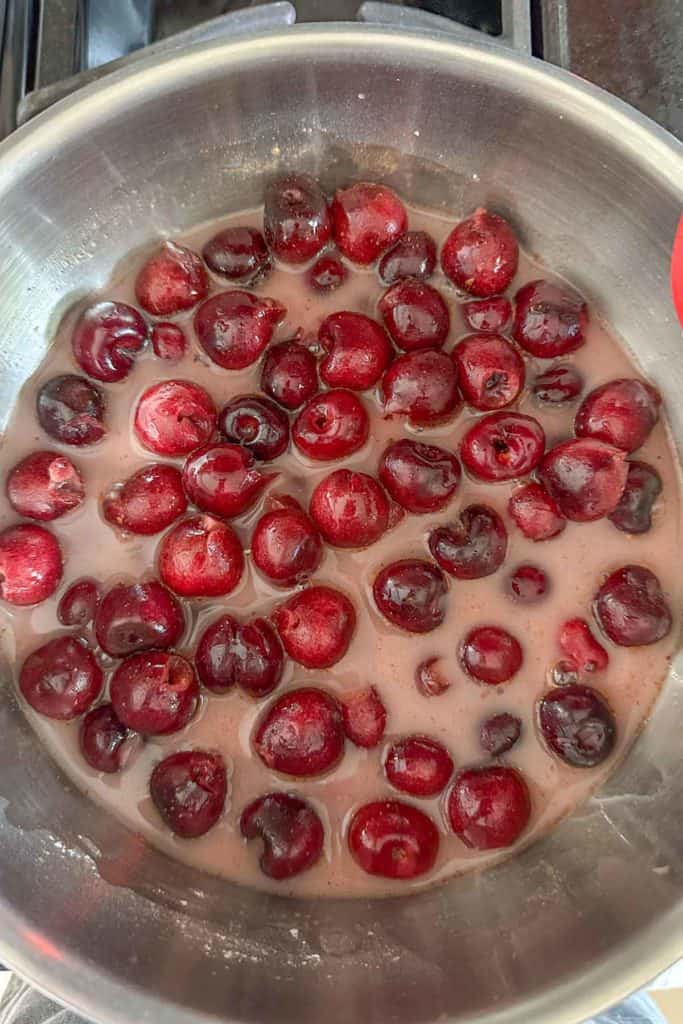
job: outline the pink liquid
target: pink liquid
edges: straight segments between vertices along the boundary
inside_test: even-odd
[[[486,762],[478,737],[482,719],[507,710],[523,719],[522,738],[504,760],[524,773],[532,795],[532,818],[521,844],[536,839],[583,801],[614,767],[641,728],[656,697],[676,644],[678,623],[667,638],[649,647],[625,649],[603,641],[609,652],[609,669],[594,682],[614,710],[618,731],[617,751],[600,769],[570,769],[545,750],[534,726],[534,704],[548,687],[548,669],[560,659],[557,632],[566,618],[589,615],[593,596],[603,576],[627,562],[645,564],[658,575],[671,608],[680,608],[683,586],[680,571],[681,516],[677,465],[664,423],[659,422],[637,457],[655,465],[664,484],[650,533],[637,537],[621,533],[608,521],[569,525],[559,537],[539,545],[525,539],[504,513],[514,484],[483,485],[464,477],[449,508],[437,515],[409,516],[368,550],[340,551],[327,547],[315,581],[332,584],[350,595],[358,611],[358,628],[347,655],[329,671],[311,672],[289,661],[276,695],[293,686],[316,684],[339,694],[373,683],[388,709],[387,739],[419,732],[443,741],[459,767]],[[395,796],[382,771],[382,748],[364,752],[347,743],[343,761],[327,778],[289,781],[269,771],[250,750],[251,729],[268,701],[254,702],[237,691],[204,699],[198,714],[182,733],[146,741],[119,776],[98,775],[85,764],[78,748],[78,723],[54,723],[26,709],[32,723],[70,778],[97,802],[175,858],[237,882],[294,895],[366,896],[405,892],[487,864],[510,853],[484,854],[467,850],[445,825],[441,798],[414,801],[438,823],[442,840],[435,870],[413,882],[391,882],[366,875],[350,857],[343,834],[352,810],[366,801]],[[261,366],[230,373],[212,364],[193,340],[182,363],[167,364],[145,351],[126,380],[104,387],[109,433],[99,445],[81,450],[58,445],[42,433],[34,413],[36,394],[43,382],[60,373],[79,372],[71,353],[70,334],[81,306],[67,316],[39,372],[26,384],[0,451],[1,479],[20,458],[41,447],[65,452],[81,467],[88,498],[78,510],[50,524],[65,554],[65,575],[58,594],[33,609],[0,608],[0,639],[7,658],[16,665],[59,628],[55,608],[67,585],[82,576],[94,576],[104,585],[153,576],[158,537],[119,536],[100,516],[100,499],[109,488],[155,458],[139,447],[130,427],[137,398],[151,383],[167,378],[188,378],[207,388],[219,407],[233,395],[257,391]],[[397,557],[425,557],[428,532],[474,502],[490,504],[504,516],[509,533],[507,563],[494,576],[470,582],[451,581],[447,615],[442,626],[426,636],[402,634],[378,616],[370,595],[376,571]],[[224,816],[206,836],[192,840],[177,839],[162,825],[147,792],[153,765],[173,750],[193,747],[220,750],[229,766],[230,792]],[[327,830],[324,856],[315,867],[285,884],[270,881],[259,870],[260,843],[245,844],[239,833],[239,814],[248,802],[272,790],[292,790],[312,801]],[[312,293],[299,271],[277,267],[255,290],[281,299],[289,310],[276,338],[289,338],[298,327],[314,336],[323,317],[342,308],[374,315],[382,289],[375,271],[354,270],[342,288],[323,298]],[[382,450],[389,441],[411,434],[454,449],[473,418],[467,409],[451,424],[417,434],[399,420],[383,421],[373,394],[363,396],[373,416],[370,441],[360,453],[333,465],[310,463],[294,449],[276,463],[282,477],[271,486],[296,496],[305,507],[315,484],[332,469],[345,464],[375,475]],[[456,659],[459,642],[472,625],[500,624],[521,641],[525,659],[520,673],[504,687],[482,687],[466,677]],[[179,650],[191,658],[197,634],[224,610],[243,618],[268,614],[287,593],[272,587],[249,566],[237,591],[227,598],[186,603],[188,633]],[[593,312],[586,345],[569,359],[584,373],[589,389],[616,377],[635,375],[637,368]],[[504,579],[517,565],[529,562],[545,570],[551,582],[550,594],[535,605],[516,605],[504,592]],[[575,406],[562,410],[542,409],[525,393],[517,407],[542,421],[550,445],[570,435]],[[437,655],[452,686],[442,697],[424,698],[414,684],[417,663]],[[217,229],[230,223],[262,226],[259,210],[201,227],[180,240],[198,250]],[[143,257],[135,257],[101,295],[134,303],[133,282]],[[467,330],[454,292],[437,271],[433,281],[449,301],[452,322],[447,351]],[[441,244],[453,223],[431,213],[411,211],[411,228],[425,228]],[[524,281],[549,274],[523,258],[510,294]],[[246,550],[260,506],[234,523]],[[17,520],[2,492],[0,499],[0,527]],[[176,318],[192,339],[191,314]],[[532,380],[536,368],[527,360],[527,380]],[[214,291],[227,287],[214,278]]]

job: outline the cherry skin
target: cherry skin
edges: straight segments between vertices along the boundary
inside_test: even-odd
[[[545,435],[542,427],[534,418],[520,414],[502,411],[487,415],[477,420],[464,436],[460,445],[460,456],[465,466],[475,478],[489,482],[506,481],[527,475],[538,465],[542,458],[545,446]]]
[[[390,564],[380,571],[373,584],[373,594],[378,610],[392,625],[411,633],[425,633],[436,629],[443,621],[446,610],[447,586],[445,578],[440,569],[431,563],[416,559],[405,559]]]
[[[387,711],[375,686],[371,686],[345,695],[341,701],[344,731],[346,736],[355,746],[366,749],[374,748],[379,744],[384,735],[387,718]]]
[[[19,515],[42,522],[51,521],[78,507],[84,499],[85,489],[80,472],[68,457],[49,451],[33,452],[14,466],[7,477],[6,490],[10,504]]]
[[[82,643],[70,636],[60,636],[49,641],[27,657],[22,666],[19,679],[19,687],[23,697],[33,709],[42,715],[56,720],[69,721],[84,713],[99,696],[103,685],[103,673],[90,650]]]
[[[524,385],[525,377],[524,361],[514,346],[502,336],[492,333],[479,333],[467,336],[454,348],[451,354],[457,366],[460,389],[466,402],[474,408],[486,411],[500,409],[509,405],[517,399]]]
[[[320,252],[330,240],[332,228],[327,202],[317,182],[308,175],[291,173],[277,179],[266,187],[264,199],[264,234],[270,248],[282,262],[296,264],[305,263]]]
[[[99,587],[95,580],[88,578],[84,578],[73,583],[65,592],[59,602],[57,610],[57,618],[62,625],[82,627],[86,626],[93,621],[99,601]]]
[[[312,586],[292,596],[275,610],[272,617],[286,652],[291,658],[308,669],[319,669],[331,667],[343,658],[347,651],[356,627],[356,614],[350,599],[340,592],[327,586]]]
[[[154,353],[158,358],[171,362],[179,362],[183,357],[187,349],[187,339],[184,332],[180,326],[171,322],[159,322],[153,325],[151,333],[151,342]]]
[[[237,444],[219,443],[210,443],[195,449],[187,458],[182,471],[183,487],[190,501],[202,511],[223,518],[233,518],[241,515],[255,505],[268,482],[273,479],[274,474],[263,474],[255,465],[254,456],[245,448]]]
[[[276,300],[242,290],[232,290],[219,293],[206,300],[197,310],[194,317],[194,327],[200,344],[212,362],[225,369],[232,370],[244,369],[257,361],[271,340],[276,326],[285,317],[286,309]]]
[[[507,752],[516,744],[520,737],[522,729],[521,720],[512,714],[503,712],[490,717],[482,723],[480,731],[480,741],[482,748],[495,757],[499,756]]]
[[[355,813],[349,826],[348,843],[351,854],[362,869],[369,874],[392,879],[407,880],[424,874],[432,869],[436,861],[439,845],[439,835],[436,826],[426,814],[412,805],[396,800],[382,800],[363,805]]]
[[[450,575],[458,579],[467,580],[482,578],[496,572],[503,563],[507,549],[507,532],[500,516],[493,509],[483,505],[471,505],[464,509],[456,523],[435,529],[429,536],[429,550],[441,568]]]
[[[388,781],[398,790],[417,797],[429,797],[437,795],[444,789],[453,772],[453,761],[449,753],[441,743],[423,736],[416,735],[403,738],[393,743],[388,749],[384,763],[384,768]]]
[[[415,682],[418,690],[424,697],[432,697],[441,696],[449,689],[451,684],[440,667],[441,658],[432,657],[423,661],[417,666],[415,674]]]
[[[280,792],[274,792],[255,800],[244,809],[240,818],[240,832],[246,840],[261,839],[263,843],[263,852],[259,860],[262,872],[267,876],[278,881],[291,878],[314,866],[322,855],[324,840],[324,830],[318,814],[309,803],[294,795]]]
[[[307,280],[311,287],[318,293],[325,294],[335,290],[343,284],[349,275],[346,267],[338,257],[329,253],[320,257],[308,271]]]
[[[621,379],[612,381],[593,390],[585,397],[577,412],[575,420],[575,433],[577,437],[591,437],[630,453],[641,447],[651,432],[658,419],[661,400],[659,393],[650,385],[635,379]]]
[[[506,591],[513,600],[521,604],[530,604],[541,600],[549,590],[549,582],[546,573],[538,567],[531,565],[520,565],[508,578],[506,582]]]
[[[129,656],[117,667],[110,684],[110,698],[114,712],[123,724],[134,731],[147,735],[164,735],[179,731],[188,723],[195,713],[199,699],[199,685],[192,665],[179,655],[166,651],[142,651]]]
[[[580,618],[574,618],[564,622],[559,635],[559,646],[566,658],[582,673],[592,673],[606,670],[609,662],[609,658],[606,649],[593,637],[587,622]]]
[[[205,297],[209,288],[209,279],[201,259],[198,254],[185,246],[181,246],[171,241],[166,241],[159,247],[158,251],[147,260],[139,272],[135,284],[136,298],[145,311],[156,316],[167,316],[190,309]]]
[[[225,614],[212,622],[199,638],[195,658],[195,666],[201,683],[212,692],[221,693],[229,691],[236,685],[249,695],[257,698],[269,694],[278,684],[282,675],[284,658],[282,648],[275,632],[267,621],[258,618],[248,623],[241,623],[231,615]]]
[[[381,482],[393,500],[409,512],[419,514],[440,511],[448,505],[456,491],[461,477],[460,464],[454,454],[436,445],[428,445],[404,438],[389,445],[381,457],[378,474]]]
[[[531,811],[531,801],[527,784],[519,772],[507,766],[491,766],[468,769],[457,775],[448,797],[447,814],[452,830],[468,848],[480,850],[492,850],[511,846],[519,837],[527,826]]]
[[[526,351],[538,358],[549,359],[564,355],[583,346],[589,317],[586,304],[582,297],[566,285],[542,280],[534,280],[521,287],[515,297],[515,316],[513,326],[513,337]]]
[[[38,604],[53,594],[61,580],[63,569],[61,548],[55,537],[41,526],[29,524],[19,524],[0,531],[0,598],[12,605],[23,606]]]
[[[213,272],[230,280],[250,283],[264,275],[270,268],[270,257],[263,235],[256,229],[244,226],[230,226],[220,231],[205,244],[202,253],[204,260]]]
[[[536,399],[541,403],[552,406],[562,406],[570,403],[578,397],[583,389],[584,383],[583,377],[577,369],[570,365],[554,366],[536,376],[532,387],[532,391]]]
[[[196,515],[180,521],[163,538],[159,551],[159,572],[162,579],[169,588],[182,597],[215,597],[228,595],[235,589],[244,572],[244,556],[239,539],[231,527],[207,515]]]
[[[456,225],[445,241],[441,255],[441,264],[444,274],[457,286],[475,297],[488,297],[505,292],[516,272],[518,263],[518,243],[510,226],[502,217],[479,207],[470,217]]]
[[[143,467],[105,497],[102,504],[102,510],[105,520],[121,530],[138,535],[153,535],[165,529],[187,510],[187,500],[183,489],[181,473],[175,467],[158,463]]]
[[[566,521],[561,514],[555,501],[541,484],[530,482],[515,490],[508,502],[508,513],[525,537],[535,542],[548,540],[560,534],[566,526]]]
[[[133,653],[155,648],[160,649],[176,646],[184,631],[185,622],[182,610],[175,597],[156,579],[131,585],[119,584],[111,588],[97,607],[94,623],[97,642],[104,652],[112,657],[123,657]]]
[[[251,553],[254,564],[271,582],[283,587],[292,587],[302,582],[318,568],[322,559],[323,547],[318,529],[294,499],[283,497],[273,499],[271,508],[257,521],[251,540]]]
[[[319,394],[308,401],[295,419],[292,430],[292,438],[296,446],[303,454],[316,461],[328,461],[347,457],[360,449],[366,442],[369,432],[369,419],[366,409],[356,395],[348,390],[334,389]]]
[[[39,391],[36,408],[39,422],[43,430],[55,440],[67,445],[80,446],[95,444],[107,433],[104,421],[105,405],[102,394],[96,386],[82,376],[68,374],[53,378],[44,384]]]
[[[511,634],[499,627],[491,626],[482,626],[473,629],[465,636],[460,648],[460,658],[462,666],[467,674],[478,681],[490,685],[496,685],[509,681],[521,668],[523,657],[520,644]]]
[[[287,692],[273,702],[260,718],[253,739],[255,751],[269,770],[296,777],[313,777],[326,773],[338,763],[344,752],[344,735],[341,710],[336,699],[324,691],[311,687],[305,687]]]
[[[627,462],[628,472],[625,486],[618,503],[608,517],[615,527],[623,532],[631,534],[643,534],[651,529],[653,507],[662,490],[662,481],[657,471],[650,464],[636,460]]]
[[[384,255],[380,261],[378,269],[381,280],[388,285],[393,284],[401,279],[410,278],[425,280],[432,276],[436,266],[436,246],[432,237],[425,231],[406,231]]]
[[[428,427],[451,419],[459,411],[462,401],[458,388],[457,371],[453,360],[443,352],[432,350],[420,350],[402,355],[394,361],[383,376],[380,387],[380,394],[386,416],[405,416],[412,425],[418,427]]]
[[[562,516],[572,521],[585,522],[596,520],[610,513],[616,508],[626,483],[628,468],[624,452],[597,440],[587,438],[563,442],[546,453],[539,468],[539,479],[555,502]]]
[[[199,750],[183,750],[168,756],[155,767],[150,780],[150,794],[157,810],[166,824],[174,833],[183,838],[196,838],[208,832],[218,821],[224,809],[228,788],[225,764],[220,754]]]
[[[101,381],[110,383],[122,380],[131,372],[136,354],[143,348],[147,338],[147,326],[139,312],[125,303],[105,301],[91,306],[82,313],[75,326],[72,337],[72,347],[75,360],[87,375]]]
[[[422,349],[440,349],[446,340],[450,326],[450,316],[447,304],[437,290],[429,284],[417,279],[410,278],[401,280],[390,286],[379,301],[378,308],[388,332],[398,347],[406,352]]]
[[[143,392],[137,404],[134,419],[134,428],[137,438],[143,447],[157,454],[174,457],[186,455],[209,440],[213,433],[216,421],[216,410],[210,395],[200,386],[184,380],[169,380],[152,385]]]
[[[462,307],[463,315],[470,329],[476,332],[497,333],[503,332],[509,325],[512,315],[512,306],[509,300],[503,296],[496,296],[477,300],[471,300],[464,303]]]
[[[318,390],[317,366],[315,358],[311,352],[301,344],[294,341],[286,341],[271,346],[265,355],[261,377],[261,388],[265,394],[290,411],[297,409],[312,397]]]
[[[123,768],[131,749],[131,734],[127,727],[119,720],[110,703],[105,703],[94,708],[86,714],[81,724],[79,735],[80,750],[87,763],[96,771],[111,774],[118,772]]]
[[[616,734],[616,725],[611,710],[598,692],[586,686],[568,685],[552,690],[541,699],[538,706],[538,720],[542,737],[550,750],[564,762],[574,767],[594,767],[603,762],[613,750]]]
[[[219,429],[226,440],[243,447],[259,461],[272,461],[285,452],[289,443],[289,421],[285,413],[273,402],[262,396],[254,395],[236,396],[222,408],[218,420]]]
[[[326,385],[333,388],[348,388],[361,391],[372,387],[377,383],[391,361],[392,349],[388,336],[379,324],[362,314],[344,311],[327,316],[320,326],[318,333],[319,343],[326,354],[320,366],[320,377]]]
[[[344,189],[338,190],[331,205],[331,213],[335,240],[341,253],[354,263],[365,265],[371,264],[399,239],[407,227],[407,212],[399,197],[388,187],[372,183],[357,183]]]
[[[621,646],[637,646],[655,643],[669,634],[672,624],[672,614],[657,577],[651,570],[639,565],[627,565],[617,570],[607,578],[599,589],[595,599],[594,610],[597,621],[609,639]]]
[[[325,541],[336,547],[347,548],[363,548],[375,543],[389,527],[390,505],[383,488],[369,475],[341,468],[333,472],[320,481],[313,492],[310,503],[310,515]]]

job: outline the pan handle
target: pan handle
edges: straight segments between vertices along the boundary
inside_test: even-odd
[[[525,55],[530,55],[532,51],[531,38],[531,6],[527,0],[508,0],[501,5],[502,13],[502,32],[500,36],[491,36],[479,30],[462,25],[446,17],[412,7],[399,6],[377,0],[367,0],[361,5],[358,15],[359,20],[372,23],[411,29],[419,29],[434,32],[444,32],[470,42],[480,44],[484,42],[513,49]]]

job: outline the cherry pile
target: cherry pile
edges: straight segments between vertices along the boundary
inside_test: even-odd
[[[511,529],[538,543],[551,543],[568,525],[608,517],[614,528],[632,534],[647,532],[662,485],[655,467],[631,458],[659,420],[660,395],[641,379],[616,379],[588,392],[570,357],[585,342],[590,313],[582,297],[565,284],[537,279],[506,296],[518,266],[518,239],[505,219],[481,208],[455,226],[439,252],[429,233],[409,230],[407,210],[391,188],[363,182],[338,190],[330,203],[312,177],[292,173],[270,183],[265,193],[263,230],[235,226],[220,230],[199,253],[173,242],[162,243],[140,269],[134,286],[139,309],[119,301],[99,301],[82,311],[71,334],[75,372],[50,379],[38,392],[38,424],[61,449],[36,451],[13,467],[5,483],[9,503],[23,520],[0,533],[0,598],[14,606],[31,606],[54,595],[66,571],[58,541],[45,525],[77,509],[86,495],[76,456],[80,447],[96,445],[108,432],[106,387],[127,378],[146,347],[160,360],[177,363],[192,346],[225,372],[260,364],[260,392],[233,396],[220,408],[206,389],[187,379],[162,380],[138,394],[133,417],[133,434],[154,460],[99,497],[102,518],[116,532],[158,537],[156,577],[102,590],[93,579],[71,580],[59,599],[57,617],[66,630],[29,654],[19,672],[19,691],[35,711],[54,720],[80,720],[80,747],[86,762],[98,772],[121,772],[146,737],[181,734],[206,698],[236,690],[264,704],[251,737],[253,753],[289,790],[264,793],[237,812],[244,841],[262,840],[261,870],[272,879],[290,879],[322,857],[326,832],[316,807],[295,792],[295,782],[334,771],[349,744],[379,753],[386,784],[397,794],[355,808],[345,837],[355,862],[367,873],[405,880],[432,870],[444,828],[473,850],[501,850],[518,840],[530,820],[532,797],[522,773],[504,759],[526,729],[519,717],[503,711],[480,722],[481,764],[457,766],[452,751],[427,735],[393,736],[382,696],[373,684],[339,694],[313,684],[277,692],[287,658],[306,669],[324,670],[340,662],[353,643],[361,608],[347,594],[314,580],[325,548],[370,547],[406,516],[443,515],[430,526],[421,556],[412,551],[376,572],[371,600],[387,627],[422,635],[440,627],[456,588],[502,570]],[[596,591],[593,615],[600,633],[578,614],[559,628],[553,683],[536,707],[536,728],[549,753],[572,767],[593,767],[608,758],[616,739],[614,714],[592,682],[609,668],[609,647],[653,644],[670,632],[672,616],[657,577],[644,565],[617,566]],[[227,766],[218,750],[179,749],[156,764],[149,783],[150,796],[167,827],[184,839],[204,835],[224,814],[228,790]],[[287,310],[277,298],[262,294],[274,261],[305,268],[298,287],[329,294],[342,286],[355,265],[376,267],[384,290],[373,317],[342,308],[321,320],[316,339],[277,336]],[[513,686],[525,663],[522,642],[498,624],[484,622],[455,640],[462,670],[475,686]],[[198,601],[232,594],[248,570],[284,592],[271,614],[243,621],[227,610],[205,626],[191,651],[183,646]],[[340,465],[371,440],[373,413],[426,432],[465,414],[471,411],[457,451],[407,435],[377,452],[375,476]],[[305,464],[331,464],[304,509],[295,495],[278,491],[278,458],[293,449]],[[464,473],[483,483],[515,482],[505,518],[484,503],[452,509]],[[553,584],[540,568],[528,563],[501,573],[501,586],[513,602],[541,602]],[[573,435],[549,444],[539,420],[515,408],[524,393],[542,406],[577,406]],[[437,699],[453,685],[436,656],[414,665],[415,686],[426,699]],[[431,279],[438,264],[458,297],[470,334],[450,345],[450,307]],[[230,521],[257,510],[246,552]],[[415,801],[444,795],[440,827]],[[172,319],[192,310],[191,332]]]

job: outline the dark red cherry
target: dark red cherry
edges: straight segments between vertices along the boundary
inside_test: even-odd
[[[621,646],[637,646],[655,643],[669,634],[672,624],[672,613],[663,593],[659,579],[651,570],[639,565],[627,565],[612,573],[601,586],[596,596],[594,608],[597,621],[609,639]]]
[[[185,354],[187,347],[187,339],[183,330],[180,326],[171,322],[158,322],[152,327],[151,336],[152,349],[157,357],[167,361],[176,362],[180,361]]]
[[[524,385],[525,375],[524,361],[515,347],[499,334],[479,333],[465,337],[453,350],[451,354],[457,366],[460,389],[466,402],[477,409],[486,411],[499,409],[509,405],[517,399]]]
[[[575,665],[580,673],[591,673],[603,671],[607,668],[609,661],[607,652],[591,633],[588,623],[579,617],[565,621],[559,635],[559,645],[562,652],[571,663]]]
[[[502,217],[479,207],[471,216],[461,222],[451,231],[444,244],[441,255],[441,265],[444,273],[456,286],[476,297],[486,297],[505,292],[516,272],[518,263],[518,244],[510,225]]]
[[[337,191],[331,206],[331,213],[335,240],[341,253],[354,263],[365,265],[372,263],[390,247],[403,233],[407,226],[407,211],[399,198],[390,188],[378,184],[362,182]]]
[[[82,643],[70,636],[59,636],[49,641],[28,656],[22,666],[19,679],[19,687],[23,697],[35,711],[52,719],[67,721],[77,717],[85,712],[99,696],[103,685],[103,673],[90,650]]]
[[[113,489],[103,500],[102,511],[106,521],[122,530],[139,535],[152,535],[165,529],[187,510],[187,500],[183,489],[181,473],[176,467],[159,463],[146,466],[139,470],[121,485]]]
[[[313,777],[327,772],[339,762],[344,750],[344,735],[341,710],[335,698],[321,689],[306,687],[287,692],[273,702],[261,717],[257,725],[253,741],[256,752],[267,767],[274,771],[297,777]]]
[[[572,352],[584,344],[589,318],[586,304],[582,297],[567,285],[543,280],[535,280],[521,287],[515,297],[515,317],[513,327],[513,337],[526,351],[539,358],[551,359]]]
[[[538,719],[541,733],[549,749],[563,761],[574,767],[594,767],[604,761],[612,752],[616,737],[616,724],[612,713],[605,701],[595,690],[585,686],[569,685],[552,690],[541,699],[538,706]]]
[[[514,491],[508,502],[508,513],[524,536],[536,542],[548,540],[560,534],[566,526],[566,521],[561,514],[557,505],[543,485],[531,481]]]
[[[62,577],[63,565],[61,549],[55,537],[41,526],[23,523],[8,528],[0,532],[0,598],[15,606],[26,606],[40,603],[54,593]]]
[[[219,414],[218,421],[219,429],[226,440],[243,447],[259,461],[273,461],[287,449],[289,442],[289,421],[286,414],[273,402],[263,396],[255,395],[244,395],[235,397],[223,407]]]
[[[263,275],[270,267],[270,259],[267,247],[261,232],[254,228],[245,226],[229,226],[216,234],[205,244],[202,253],[204,260],[213,272],[231,280],[249,283]]]
[[[658,419],[661,400],[659,393],[650,385],[637,379],[621,379],[611,381],[591,391],[584,399],[576,414],[575,423],[575,433],[577,437],[591,437],[630,453],[641,447],[649,435]]]
[[[261,377],[261,388],[269,396],[287,409],[292,410],[297,409],[315,394],[318,389],[317,364],[314,356],[307,348],[295,341],[286,341],[271,346],[265,355]]]
[[[303,454],[316,461],[329,461],[347,457],[360,449],[367,441],[369,430],[369,420],[367,412],[359,398],[350,390],[335,389],[318,394],[307,402],[295,420],[292,429],[292,440]]]
[[[264,232],[267,243],[276,256],[284,262],[296,264],[307,262],[324,248],[331,236],[332,225],[326,200],[317,182],[309,175],[290,173],[273,181],[266,187],[264,199]]]
[[[498,765],[465,770],[457,775],[448,797],[447,814],[453,831],[469,849],[490,850],[508,847],[518,839],[528,824],[531,812],[531,800],[527,784],[519,772],[509,767]]]
[[[541,599],[549,591],[549,582],[546,573],[538,567],[531,565],[519,565],[506,580],[506,591],[512,599],[521,604],[531,604]]]
[[[310,669],[328,668],[337,663],[347,651],[356,627],[356,613],[350,600],[338,590],[324,586],[312,586],[292,596],[275,610],[272,617],[286,652],[294,660]]]
[[[392,347],[386,332],[372,319],[359,313],[343,311],[332,314],[324,319],[318,330],[318,339],[323,350],[326,354],[321,363],[320,376],[324,383],[333,388],[349,388],[353,390],[366,390],[377,383],[391,361]]]
[[[448,678],[444,675],[441,664],[442,659],[438,657],[431,657],[422,662],[417,666],[415,674],[415,682],[418,690],[424,697],[434,697],[442,695],[449,689],[451,684]]]
[[[417,797],[427,797],[434,796],[441,792],[449,781],[453,771],[453,760],[444,746],[439,742],[423,736],[415,735],[398,740],[389,747],[385,757],[384,768],[388,781],[398,790]]]
[[[348,269],[337,256],[330,254],[323,254],[307,272],[307,279],[312,288],[317,292],[325,294],[335,290],[343,284],[348,276]]]
[[[138,311],[125,303],[105,301],[91,306],[81,314],[75,326],[72,337],[73,354],[78,364],[87,375],[101,381],[111,383],[124,379],[131,371],[136,354],[143,348],[147,338],[147,325]]]
[[[81,446],[93,444],[100,440],[107,433],[104,421],[105,404],[102,394],[96,386],[82,377],[68,374],[50,379],[40,389],[36,403],[38,419],[43,430],[54,439],[68,445]]]
[[[657,471],[650,464],[636,460],[627,462],[628,473],[624,489],[617,505],[607,518],[622,532],[633,534],[641,534],[650,530],[652,523],[652,510],[662,490],[662,481]]]
[[[504,331],[509,325],[512,315],[512,306],[509,300],[503,296],[495,296],[478,300],[471,300],[464,303],[462,307],[463,315],[470,329],[476,332],[484,332],[499,333]]]
[[[138,439],[145,448],[159,455],[174,456],[186,455],[198,446],[207,442],[213,433],[216,420],[215,406],[209,394],[200,386],[184,380],[168,380],[152,385],[144,391],[138,402],[134,419],[134,428]]]
[[[431,818],[414,806],[397,800],[382,800],[363,805],[353,814],[348,833],[348,844],[352,855],[361,868],[369,874],[392,879],[407,880],[424,874],[432,869],[436,861],[439,845],[439,833]]]
[[[273,691],[281,679],[284,661],[282,647],[274,630],[266,620],[257,618],[248,623],[241,623],[231,615],[225,614],[212,622],[199,638],[195,658],[195,664],[200,681],[212,692],[223,693],[231,689],[236,685],[251,696],[262,697]]]
[[[62,625],[84,627],[93,621],[99,600],[99,587],[95,580],[88,578],[84,578],[73,583],[64,593],[59,602],[57,610],[57,618]]]
[[[342,468],[331,473],[318,483],[312,495],[309,512],[324,540],[337,547],[348,548],[361,548],[366,547],[378,540],[389,526],[390,506],[384,491],[374,478],[366,474]]]
[[[501,518],[493,509],[483,505],[471,505],[464,509],[456,523],[435,529],[429,536],[429,550],[444,571],[458,579],[477,579],[493,574],[503,564],[507,549],[507,532]]]
[[[379,275],[383,282],[389,285],[406,278],[428,279],[433,273],[436,266],[436,246],[434,240],[426,231],[406,231],[390,249],[384,254],[379,264]]]
[[[79,735],[80,748],[86,762],[98,772],[115,773],[123,768],[133,745],[133,736],[126,726],[119,720],[110,703],[105,703],[94,708],[86,714],[81,724]]]
[[[397,346],[404,351],[410,351],[442,347],[447,337],[450,326],[450,314],[446,303],[437,289],[425,282],[414,278],[402,279],[390,286],[379,301],[378,308],[388,331]]]
[[[412,633],[425,633],[434,630],[443,622],[446,610],[447,584],[441,569],[431,563],[417,559],[405,559],[390,564],[380,571],[373,584],[373,594],[378,610],[394,626]]]
[[[345,694],[341,701],[344,730],[347,738],[356,746],[367,749],[376,747],[384,736],[386,726],[387,712],[378,692],[374,686],[370,686],[361,690]]]
[[[272,582],[279,586],[288,587],[301,583],[317,569],[322,559],[322,542],[319,531],[295,500],[284,496],[271,498],[271,508],[257,521],[251,540],[252,559],[257,568]]]
[[[130,585],[118,584],[111,588],[97,607],[94,624],[97,642],[104,652],[113,657],[123,657],[132,653],[154,648],[166,648],[175,646],[184,632],[185,624],[183,612],[176,599],[157,579]]]
[[[508,752],[519,740],[522,729],[522,724],[519,718],[509,713],[504,712],[491,716],[482,723],[480,731],[480,742],[484,750],[496,757]]]
[[[286,310],[277,300],[243,290],[232,290],[219,293],[206,300],[197,310],[194,317],[194,327],[200,344],[211,360],[223,369],[234,370],[244,369],[257,361],[272,338],[276,326],[285,316]]]
[[[205,268],[199,255],[190,249],[167,240],[160,246],[158,251],[148,259],[139,272],[135,284],[136,297],[141,306],[149,313],[158,316],[167,316],[190,309],[205,297],[209,289],[209,280]]]
[[[83,502],[85,491],[82,477],[78,469],[68,457],[55,452],[40,451],[30,454],[14,466],[7,477],[6,490],[10,504],[19,515],[42,522],[54,520],[78,507]]]
[[[137,653],[129,656],[118,666],[110,682],[110,697],[113,709],[121,722],[129,728],[146,735],[163,735],[179,731],[188,723],[195,713],[199,699],[199,685],[192,665],[179,655],[165,651],[154,650]]]
[[[275,792],[259,798],[247,806],[240,817],[240,830],[246,840],[261,839],[263,843],[263,852],[259,861],[261,869],[266,876],[276,880],[288,879],[314,866],[322,855],[324,840],[324,830],[318,814],[309,803],[292,794]]]
[[[183,750],[168,756],[155,767],[150,780],[150,794],[157,810],[170,829],[182,838],[195,838],[204,834],[216,824],[224,809],[228,787],[225,764],[220,754],[199,750]]]
[[[241,578],[244,570],[244,555],[239,539],[231,527],[207,515],[195,515],[180,521],[163,538],[159,551],[159,572],[162,579],[174,592],[182,597],[216,597],[228,595],[235,589]]]
[[[540,402],[550,405],[563,405],[574,401],[580,394],[584,386],[584,381],[582,376],[576,368],[570,365],[552,367],[537,375],[534,381],[532,389],[534,395]]]
[[[427,427],[449,420],[458,412],[462,402],[458,387],[457,370],[452,359],[444,353],[436,350],[420,350],[402,355],[393,362],[382,378],[380,392],[385,414],[389,416],[405,416],[412,425],[418,427]]]
[[[628,469],[624,452],[597,440],[587,438],[567,441],[556,446],[545,454],[538,472],[539,478],[565,518],[579,522],[587,522],[601,518],[615,509],[626,484]]]
[[[378,474],[381,482],[392,498],[408,511],[417,514],[440,511],[447,506],[456,491],[461,475],[460,466],[455,454],[435,445],[428,445],[404,438],[389,445],[385,450],[380,461]]]
[[[518,640],[505,630],[496,626],[481,626],[473,629],[465,636],[460,648],[460,660],[464,669],[472,678],[489,685],[497,685],[508,681],[520,670],[523,660],[522,649]]]
[[[183,486],[188,497],[201,511],[223,518],[233,518],[241,515],[254,506],[266,486],[277,474],[263,473],[256,467],[253,454],[246,448],[237,444],[221,443],[209,443],[194,450],[185,461],[182,474]]]
[[[490,482],[506,481],[527,475],[538,465],[542,458],[545,446],[545,434],[539,422],[533,418],[522,414],[501,411],[479,418],[463,437],[460,446],[460,456],[468,471],[478,479]]]

